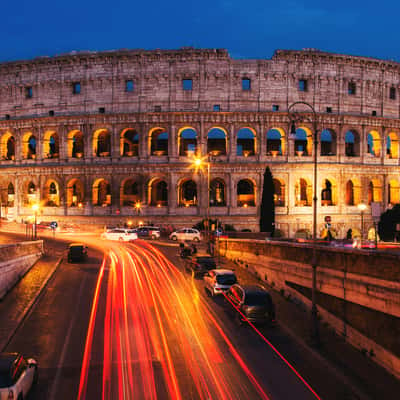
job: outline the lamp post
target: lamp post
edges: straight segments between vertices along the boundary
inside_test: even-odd
[[[312,269],[312,307],[311,312],[312,328],[311,333],[315,346],[320,346],[320,340],[318,320],[317,299],[316,300],[317,290],[316,280],[317,260],[316,246],[315,242],[317,238],[317,203],[318,199],[317,194],[317,168],[318,160],[317,156],[318,146],[318,119],[317,114],[313,106],[307,102],[299,101],[291,104],[288,108],[288,113],[291,124],[290,136],[295,139],[296,133],[296,122],[307,120],[312,126],[313,130],[312,134],[313,142],[313,206],[312,229],[312,236],[313,242],[312,251],[312,259],[311,263]],[[307,116],[304,111],[298,112],[293,111],[293,108],[298,105],[303,105],[309,108],[311,112],[311,117]]]
[[[360,241],[360,246],[362,249],[362,244],[364,233],[364,212],[366,210],[367,206],[362,200],[357,206],[357,207],[360,211],[361,216],[360,227],[360,236],[361,234]]]
[[[37,212],[39,208],[38,204],[34,204],[32,205],[32,209],[34,212],[34,238],[36,241],[37,237]]]

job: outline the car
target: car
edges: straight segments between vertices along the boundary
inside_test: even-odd
[[[275,307],[270,294],[265,288],[259,285],[246,285],[234,284],[226,293],[225,298],[228,311],[235,316],[236,320],[240,323],[247,320],[248,321],[255,324],[264,324],[268,323],[274,325],[276,321],[275,318]]]
[[[216,263],[214,257],[207,254],[196,254],[195,256],[189,257],[186,261],[185,266],[185,270],[192,273],[195,277],[203,277],[209,270],[216,269]]]
[[[57,221],[42,221],[37,224],[37,229],[38,231],[49,230],[54,231],[58,230],[58,225]]]
[[[38,366],[36,361],[32,358],[25,360],[21,354],[17,353],[0,353],[0,399],[12,400],[10,399],[19,400],[26,398],[33,385],[37,382],[38,376]]]
[[[200,232],[196,229],[192,228],[182,228],[171,233],[169,237],[171,240],[178,241],[194,241],[198,242],[200,241],[202,237]]]
[[[138,239],[138,235],[135,231],[131,229],[116,228],[114,229],[107,230],[101,234],[101,238],[107,240],[129,241]]]
[[[87,254],[88,247],[82,243],[73,243],[69,245],[68,252],[68,262],[77,262],[84,261],[87,259],[88,253]]]
[[[205,273],[203,277],[205,290],[209,296],[213,296],[221,294],[226,291],[230,289],[233,284],[237,283],[237,278],[234,271],[227,269],[213,269]]]
[[[161,235],[161,231],[159,227],[153,226],[141,226],[135,229],[137,233],[139,238],[149,238],[155,240],[155,239],[159,239]]]

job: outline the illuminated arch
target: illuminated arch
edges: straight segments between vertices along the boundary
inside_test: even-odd
[[[68,157],[73,158],[80,158],[84,157],[84,137],[83,133],[79,130],[73,130],[68,133],[68,150],[67,148],[68,153]]]
[[[59,158],[59,136],[57,132],[55,131],[46,131],[44,134],[44,141],[43,146],[44,144],[43,152],[46,158]]]
[[[334,131],[330,129],[323,129],[320,135],[320,155],[323,156],[331,156],[336,154],[336,135]]]
[[[337,205],[337,187],[336,182],[333,178],[323,179],[323,188],[321,191],[321,206],[333,206]]]
[[[377,179],[373,179],[369,182],[368,187],[368,204],[371,204],[371,202],[382,202],[382,183]]]
[[[285,194],[286,190],[285,183],[283,179],[275,178],[273,179],[274,191],[274,205],[280,207],[285,206]]]
[[[306,178],[298,178],[295,184],[295,206],[299,207],[300,206],[311,206],[312,204],[312,186],[310,181]]]
[[[32,205],[37,203],[38,199],[38,193],[36,185],[31,181],[25,183],[25,189],[23,193],[23,202],[25,206],[32,206]]]
[[[236,154],[239,156],[254,156],[255,152],[256,144],[256,133],[254,129],[248,127],[240,128],[237,134],[237,139],[236,150],[237,148]]]
[[[360,155],[360,137],[359,133],[355,130],[350,130],[345,133],[345,155],[348,157],[359,157]]]
[[[388,203],[393,205],[398,204],[400,204],[400,186],[398,180],[394,179],[391,179],[388,183]]]
[[[255,198],[255,184],[249,179],[243,179],[238,181],[237,186],[237,206],[240,207],[245,207],[245,208],[250,206],[253,207],[256,205]]]
[[[381,153],[381,142],[379,132],[374,130],[371,130],[367,135],[367,153],[370,154],[375,157],[379,157]]]
[[[310,129],[306,127],[300,127],[296,129],[295,141],[294,146],[295,155],[300,156],[302,155],[307,156],[312,155],[312,145],[313,147],[312,133]]]
[[[286,154],[286,148],[285,133],[283,129],[274,127],[267,131],[266,136],[266,151],[267,155],[282,155]]]
[[[7,206],[10,207],[14,207],[15,197],[15,192],[14,185],[10,182],[7,187]]]
[[[168,186],[165,180],[159,178],[155,178],[149,182],[148,191],[149,189],[149,195],[148,197],[150,206],[155,206],[159,207],[168,206]]]
[[[112,202],[111,191],[111,187],[110,183],[106,180],[102,178],[100,178],[95,181],[92,187],[92,201],[93,205],[97,206],[108,207],[106,206],[111,206]]]
[[[345,204],[351,206],[358,205],[361,201],[361,184],[359,180],[357,179],[351,179],[346,182],[345,191]]]
[[[60,204],[59,185],[57,181],[53,179],[49,179],[44,186],[43,194],[43,198],[44,206],[49,207],[58,207]]]
[[[96,130],[93,135],[93,150],[94,154],[98,157],[109,157],[111,153],[111,136],[109,130],[104,128],[103,128]]]
[[[78,207],[83,206],[84,200],[85,200],[84,193],[84,185],[81,179],[77,178],[72,178],[74,179],[69,180],[67,184],[67,191],[66,195],[67,199],[67,206],[70,207]]]
[[[163,156],[168,155],[168,146],[169,136],[168,132],[164,129],[160,127],[157,127],[150,130],[149,135],[149,145],[150,155],[155,156]]]
[[[207,153],[211,153],[215,155],[227,155],[227,133],[224,128],[218,127],[213,127],[208,131],[207,136]]]
[[[124,157],[138,157],[139,153],[139,133],[135,129],[131,128],[126,128],[121,132],[120,139],[120,155]]]
[[[178,185],[178,206],[183,206],[187,207],[192,206],[197,206],[198,202],[197,185],[195,181],[191,179],[183,179]]]
[[[226,185],[223,179],[219,178],[214,178],[210,183],[210,207],[221,207],[226,206]]]
[[[127,178],[121,183],[120,194],[120,205],[125,206],[134,207],[136,203],[141,202],[142,198],[142,186],[141,181],[133,178]]]
[[[184,127],[178,130],[178,136],[179,156],[194,156],[198,151],[197,139],[198,137],[197,133],[195,129],[191,127]]]
[[[22,142],[23,146],[22,151],[24,160],[25,159],[35,159],[37,155],[37,140],[35,136],[32,132],[27,132],[23,135]]]
[[[394,159],[398,159],[399,157],[399,141],[397,133],[393,132],[390,132],[387,137],[386,156],[387,158]]]

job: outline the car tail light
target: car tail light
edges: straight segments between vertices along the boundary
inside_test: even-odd
[[[12,390],[9,391],[8,400],[10,400],[14,399],[14,394]]]

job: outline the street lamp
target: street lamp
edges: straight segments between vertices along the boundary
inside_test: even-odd
[[[362,242],[364,234],[364,220],[363,222],[364,211],[366,210],[367,206],[362,200],[357,206],[357,207],[360,211],[361,217],[361,224],[360,235],[361,233],[360,242],[360,246],[362,249]]]
[[[141,209],[141,205],[140,201],[137,201],[135,204],[135,206],[136,212],[139,217]]]
[[[39,208],[38,204],[34,204],[32,205],[32,209],[34,212],[34,238],[36,241],[37,237],[37,212]]]
[[[288,112],[291,124],[290,136],[295,139],[296,133],[296,122],[306,120],[312,125],[313,129],[312,135],[313,141],[313,207],[312,230],[313,245],[312,247],[313,251],[311,264],[312,266],[312,307],[311,311],[312,325],[312,338],[316,346],[319,346],[320,342],[319,328],[318,323],[318,314],[316,296],[317,292],[316,278],[317,260],[316,248],[317,230],[317,165],[318,161],[317,157],[318,145],[318,119],[317,114],[313,106],[307,102],[299,101],[291,104],[288,108]],[[299,113],[291,110],[298,105],[303,105],[307,107],[311,110],[311,117],[304,115],[304,112]]]

